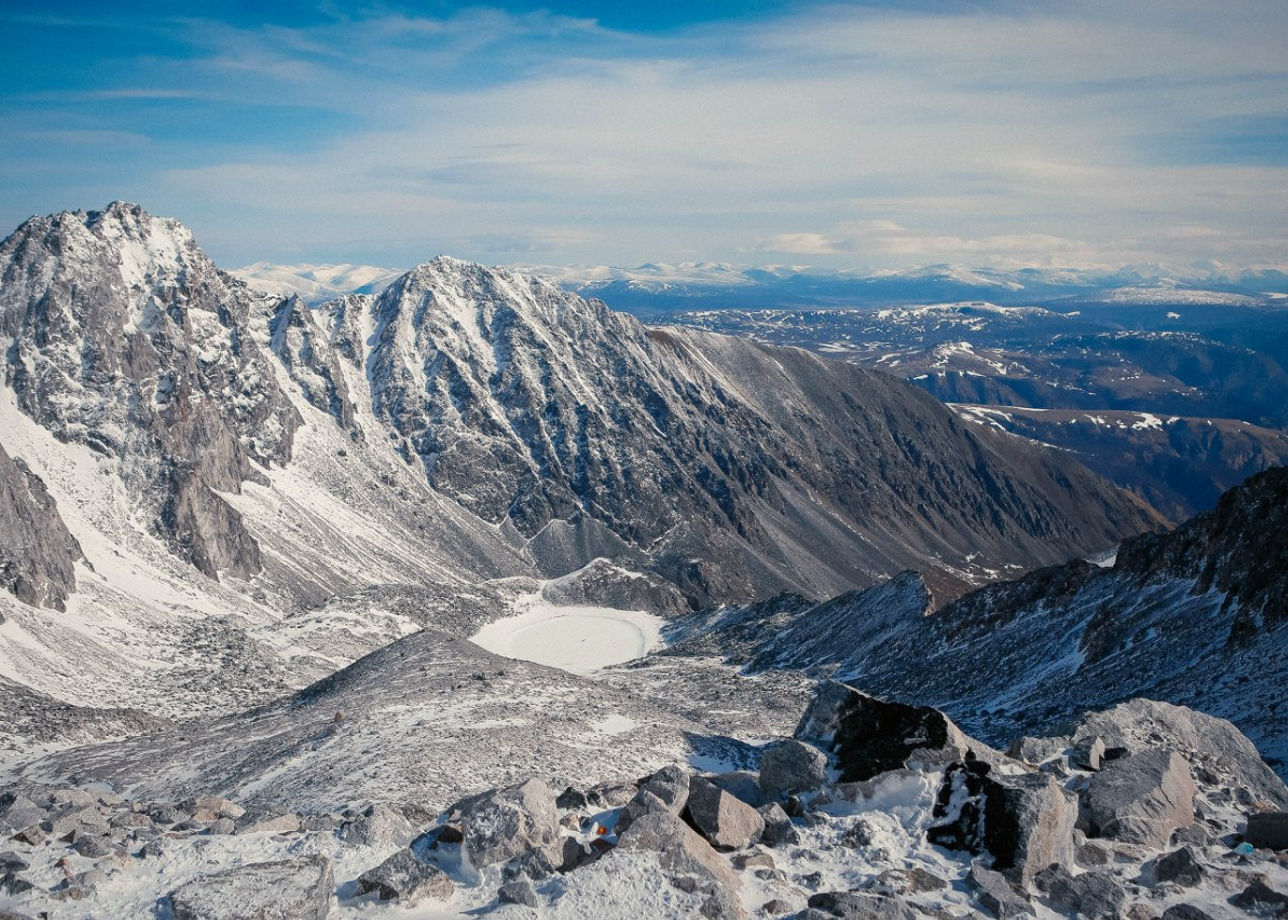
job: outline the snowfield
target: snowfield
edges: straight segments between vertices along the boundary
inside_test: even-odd
[[[586,675],[607,666],[640,658],[661,644],[662,618],[642,611],[629,611],[589,606],[558,606],[533,599],[520,614],[489,623],[470,638],[473,643],[496,654],[558,668],[575,674]]]

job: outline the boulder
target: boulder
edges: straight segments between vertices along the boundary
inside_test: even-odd
[[[1242,891],[1229,899],[1229,903],[1248,913],[1279,918],[1288,917],[1288,895],[1270,888],[1263,881],[1254,881]]]
[[[236,820],[234,834],[241,835],[252,833],[291,833],[300,830],[300,821],[296,815],[265,810],[247,811],[241,818]]]
[[[779,799],[791,794],[818,789],[827,782],[828,755],[817,748],[794,739],[788,739],[770,746],[763,753],[760,765],[759,780],[760,790],[767,799]]]
[[[760,808],[766,800],[759,784],[759,774],[748,771],[730,771],[708,776],[709,781],[754,808]]]
[[[504,880],[526,879],[538,881],[551,877],[559,870],[559,863],[551,859],[544,850],[534,849],[505,863],[502,868],[502,876]],[[563,842],[571,838],[561,838],[559,849],[560,857],[564,853]]]
[[[69,803],[55,808],[48,812],[41,824],[42,829],[53,837],[63,837],[69,834],[81,834],[104,835],[109,832],[110,826],[107,817],[97,805]]]
[[[1245,840],[1253,846],[1259,848],[1277,850],[1288,850],[1288,812],[1265,812],[1248,815]]]
[[[340,827],[338,834],[339,839],[349,844],[369,846],[379,849],[387,850],[393,847],[406,847],[416,835],[416,829],[403,815],[383,804],[375,804],[366,809],[362,817],[356,820],[347,822]]]
[[[559,860],[559,817],[554,791],[542,781],[534,779],[518,785],[490,791],[458,802],[449,811],[458,816],[462,827],[464,851],[471,864],[477,868],[509,860],[535,849],[546,851],[551,860]]]
[[[897,899],[875,894],[851,891],[847,892],[825,892],[812,895],[808,900],[808,906],[826,917],[847,920],[919,920],[921,913]]]
[[[525,879],[518,879],[502,885],[498,890],[498,903],[513,903],[532,908],[537,908],[540,902],[531,882]]]
[[[212,795],[201,795],[180,803],[179,808],[194,815],[205,813],[210,815],[209,821],[221,817],[237,820],[247,812],[245,808],[225,798]]]
[[[741,871],[758,868],[773,869],[777,867],[772,855],[766,852],[759,851],[735,855],[731,859],[731,863],[734,868]]]
[[[320,856],[308,857],[247,865],[200,877],[176,889],[169,897],[174,920],[325,920],[329,912],[334,885],[330,861]]]
[[[613,808],[625,805],[635,796],[638,790],[638,785],[633,783],[611,783],[594,787],[586,792],[586,796],[589,803],[593,806],[601,808]]]
[[[0,891],[10,895],[21,895],[33,890],[35,886],[29,881],[23,878],[15,872],[5,872],[0,874]]]
[[[764,822],[764,828],[761,839],[761,843],[773,847],[789,844],[799,843],[799,834],[791,820],[779,803],[770,803],[759,808],[758,812]]]
[[[1197,765],[1204,765],[1218,774],[1225,774],[1250,791],[1255,798],[1281,809],[1288,809],[1288,788],[1263,760],[1253,743],[1229,721],[1177,705],[1142,699],[1134,699],[1103,711],[1086,715],[1073,733],[1075,744],[1090,736],[1101,736],[1107,749],[1121,748],[1128,756],[1146,752],[1163,746],[1178,751]]]
[[[38,824],[45,819],[47,811],[27,796],[19,792],[10,791],[0,794],[0,834],[8,836]]]
[[[1070,762],[1077,767],[1090,770],[1099,770],[1105,758],[1106,748],[1104,741],[1099,735],[1084,735],[1074,743],[1071,753]]]
[[[78,838],[73,845],[74,851],[81,856],[92,859],[104,857],[114,850],[108,838],[84,835]]]
[[[1073,876],[1063,866],[1051,865],[1034,877],[1035,887],[1045,892],[1052,907],[1062,913],[1092,920],[1116,920],[1123,915],[1122,909],[1126,899],[1126,893],[1112,873],[1095,871]]]
[[[1185,887],[1192,887],[1201,883],[1204,873],[1204,869],[1192,847],[1184,846],[1177,850],[1158,858],[1154,865],[1154,879],[1159,884],[1172,883]]]
[[[734,870],[702,837],[677,817],[661,811],[644,814],[620,835],[616,852],[649,851],[657,854],[661,868],[673,884],[682,885],[703,897],[702,914],[710,920],[744,920],[745,916],[738,895],[740,881]],[[610,853],[605,859],[612,859],[614,854]]]
[[[942,765],[962,760],[977,743],[970,740],[941,712],[935,709],[880,700],[841,682],[827,681],[820,686],[795,731],[795,739],[812,743],[834,755],[842,783],[866,780],[888,770]]]
[[[1168,845],[1173,829],[1192,824],[1195,789],[1187,760],[1176,752],[1164,749],[1144,752],[1108,762],[1092,779],[1082,798],[1092,835],[1160,849]]]
[[[454,890],[453,882],[438,868],[423,862],[410,849],[404,848],[395,853],[379,865],[363,873],[357,880],[359,893],[375,892],[381,900],[397,900],[402,907],[410,907],[426,899],[445,900],[451,897]]]
[[[1053,864],[1072,866],[1075,859],[1073,834],[1078,815],[1077,801],[1062,789],[1055,779],[1044,773],[1023,774],[1017,776],[1001,775],[994,772],[985,778],[983,785],[984,807],[984,845],[994,856],[993,867],[1026,886],[1038,872]]]
[[[975,863],[970,870],[968,877],[982,906],[1000,920],[1015,917],[1023,917],[1036,915],[1027,897],[1018,892],[1003,875]]]
[[[586,808],[589,804],[589,799],[585,792],[569,785],[556,799],[557,807],[562,810],[576,810]]]
[[[1050,737],[1040,738],[1024,736],[1014,740],[1007,749],[1006,754],[1010,757],[1023,762],[1035,765],[1040,765],[1061,756],[1068,746],[1071,739],[1064,737]]]
[[[1192,905],[1186,904],[1178,904],[1170,907],[1162,914],[1161,920],[1215,920],[1211,915]]]
[[[676,765],[668,765],[650,776],[640,787],[641,792],[646,791],[656,796],[673,815],[680,815],[685,807],[689,796],[690,780],[688,772]]]
[[[712,845],[722,849],[741,849],[758,841],[764,830],[764,820],[755,809],[701,777],[694,777],[689,784],[687,814],[691,823]]]

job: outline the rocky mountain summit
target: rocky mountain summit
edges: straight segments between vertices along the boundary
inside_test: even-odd
[[[0,794],[0,821],[10,848],[0,856],[0,910],[14,919],[52,908],[55,917],[152,916],[218,918],[413,915],[419,916],[578,917],[702,916],[716,920],[787,916],[804,920],[884,918],[1069,917],[1192,920],[1284,915],[1288,893],[1288,790],[1231,724],[1187,710],[1139,700],[1083,718],[1068,736],[1018,739],[1005,755],[967,736],[939,710],[884,701],[831,681],[820,686],[792,735],[764,743],[750,769],[707,772],[672,764],[631,781],[559,785],[535,777],[470,794],[439,810],[405,800],[308,813],[250,807],[216,795],[194,795],[180,801],[129,800],[97,788],[16,783]]]

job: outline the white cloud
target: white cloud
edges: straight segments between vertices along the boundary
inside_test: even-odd
[[[159,171],[159,195],[229,261],[305,255],[404,264],[445,249],[489,261],[608,262],[740,259],[758,252],[801,254],[834,266],[899,266],[917,262],[1132,261],[1144,256],[1282,261],[1288,209],[1288,168],[1190,163],[1156,140],[1216,116],[1288,113],[1280,43],[1288,17],[1283,4],[1244,0],[1224,4],[1084,1],[1037,7],[934,14],[842,5],[805,10],[780,19],[705,26],[662,37],[624,36],[583,20],[476,10],[445,19],[386,16],[293,30],[190,27],[206,52],[187,66],[203,89],[336,109],[362,126],[297,154],[265,144],[219,164]]]

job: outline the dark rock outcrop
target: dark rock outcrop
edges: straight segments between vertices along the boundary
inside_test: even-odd
[[[817,744],[833,753],[842,783],[867,780],[882,772],[917,765],[944,765],[964,759],[972,743],[943,713],[929,707],[919,707],[881,700],[842,683],[829,681],[821,685],[795,732],[795,738]]]
[[[74,563],[84,558],[79,543],[69,532],[43,482],[20,458],[11,458],[0,443],[0,585],[24,602],[33,606],[63,610],[67,598],[75,589]]]

